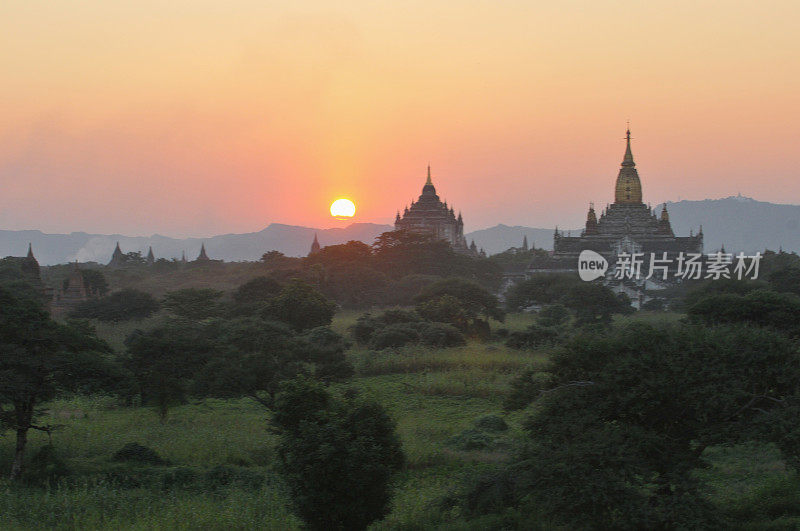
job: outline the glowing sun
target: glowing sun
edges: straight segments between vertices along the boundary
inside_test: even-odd
[[[330,205],[330,214],[338,219],[344,219],[351,218],[354,216],[356,209],[355,204],[349,199],[340,198],[336,200]]]

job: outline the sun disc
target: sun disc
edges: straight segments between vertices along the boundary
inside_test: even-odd
[[[356,208],[354,203],[350,199],[341,198],[336,200],[330,205],[330,214],[338,219],[350,218],[354,216]]]

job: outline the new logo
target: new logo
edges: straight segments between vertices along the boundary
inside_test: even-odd
[[[608,268],[608,262],[603,256],[596,252],[591,250],[584,250],[579,254],[578,265],[578,271],[580,278],[584,281],[591,281],[604,276],[604,275]]]

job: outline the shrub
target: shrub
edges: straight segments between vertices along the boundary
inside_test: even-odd
[[[131,442],[126,444],[113,455],[113,460],[118,461],[133,462],[154,465],[162,465],[167,464],[167,461],[161,458],[153,449],[139,444],[135,442]]]
[[[466,430],[459,434],[450,438],[446,444],[456,450],[465,451],[485,450],[492,447],[494,443],[494,438],[490,435],[478,429],[471,428]]]
[[[466,344],[466,340],[463,334],[457,329],[451,325],[443,323],[428,323],[422,322],[417,324],[417,329],[419,330],[421,342],[427,346],[442,348],[449,347],[460,346]]]
[[[511,348],[522,349],[538,348],[543,345],[555,342],[560,338],[560,333],[557,329],[535,325],[531,325],[524,331],[518,331],[510,333],[505,344]]]
[[[396,348],[403,346],[410,343],[416,343],[420,341],[420,334],[417,328],[411,324],[405,323],[397,323],[385,327],[373,334],[370,343],[371,348],[375,349]]]
[[[508,430],[508,426],[504,419],[496,415],[489,414],[478,418],[473,423],[476,428],[483,431],[495,432],[499,432]]]

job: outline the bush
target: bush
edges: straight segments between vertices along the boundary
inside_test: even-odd
[[[531,325],[524,331],[518,331],[510,333],[506,342],[506,346],[517,349],[528,349],[537,348],[544,345],[556,342],[560,337],[559,331],[553,328],[545,327],[537,325]]]
[[[70,317],[92,319],[109,322],[116,322],[137,319],[144,319],[159,310],[159,303],[152,295],[135,289],[124,289],[101,298],[88,300],[81,303],[70,313]]]
[[[419,322],[394,323],[379,329],[371,335],[370,347],[377,350],[388,348],[398,348],[410,344],[423,344],[428,346],[441,348],[464,345],[466,340],[459,330],[448,324],[419,321]]]
[[[387,348],[397,348],[412,343],[418,343],[420,340],[420,334],[417,328],[411,324],[405,323],[397,323],[385,327],[373,334],[369,344],[371,348],[379,350]]]
[[[473,423],[476,428],[483,431],[495,432],[499,432],[508,430],[508,426],[504,419],[496,415],[489,414],[478,418]]]
[[[540,326],[547,327],[556,327],[566,323],[571,318],[570,310],[561,304],[550,304],[543,307],[539,312],[537,317],[537,321]]]
[[[487,434],[480,430],[476,429],[467,429],[461,433],[450,438],[446,444],[454,449],[462,451],[473,451],[490,449],[494,444],[494,439],[491,435]]]
[[[423,321],[422,319],[416,312],[399,309],[390,309],[377,316],[366,313],[360,316],[354,325],[350,327],[350,332],[353,338],[360,344],[365,344],[369,343],[374,333],[388,325],[402,323],[411,323]]]
[[[126,444],[113,455],[113,461],[133,462],[154,465],[164,465],[168,462],[162,458],[152,449],[134,442]]]
[[[428,323],[422,322],[417,324],[417,329],[419,330],[421,342],[427,346],[442,348],[458,346],[466,344],[466,340],[463,334],[457,329],[451,325],[443,323]]]

